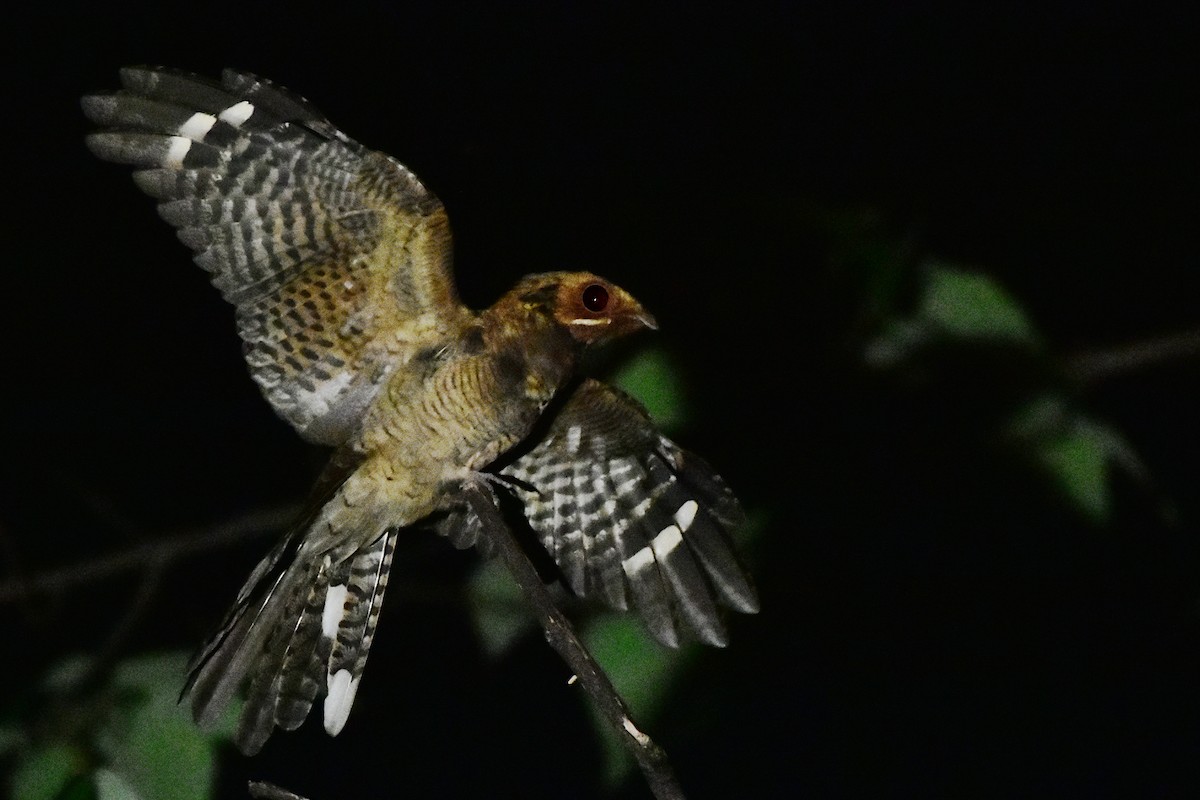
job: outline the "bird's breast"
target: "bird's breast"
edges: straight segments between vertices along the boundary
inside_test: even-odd
[[[393,373],[364,421],[360,437],[360,449],[386,462],[393,477],[414,492],[436,494],[444,484],[460,481],[473,471],[480,470],[526,436],[557,386],[554,378],[534,373],[513,354],[484,353],[469,355],[437,353],[424,363],[413,363]]]

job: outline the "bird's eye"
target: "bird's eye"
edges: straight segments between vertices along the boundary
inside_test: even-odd
[[[598,313],[604,311],[608,304],[609,300],[609,293],[604,287],[598,284],[591,284],[584,289],[582,295],[582,303],[587,310],[594,313]]]

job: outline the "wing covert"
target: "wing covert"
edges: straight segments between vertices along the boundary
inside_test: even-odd
[[[435,345],[470,312],[461,305],[453,282],[449,223],[440,201],[402,163],[347,138],[304,99],[253,75],[226,70],[221,82],[160,68],[122,69],[122,90],[84,98],[84,113],[105,129],[87,137],[90,148],[103,159],[134,165],[136,185],[159,202],[159,209],[226,299],[235,305],[239,330],[252,375],[275,410],[309,440],[335,445],[347,439],[384,377],[419,350]]]

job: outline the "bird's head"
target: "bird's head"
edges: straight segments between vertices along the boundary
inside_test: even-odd
[[[613,340],[646,329],[657,329],[656,321],[633,296],[620,287],[594,274],[583,272],[557,272],[526,276],[512,293],[525,310],[544,313],[581,345]]]

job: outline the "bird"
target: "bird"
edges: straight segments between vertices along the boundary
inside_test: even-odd
[[[461,548],[491,549],[481,521],[464,498],[464,488],[482,480],[509,493],[569,593],[639,614],[656,640],[673,648],[688,637],[719,647],[729,641],[723,609],[757,613],[758,594],[732,543],[746,516],[732,490],[710,466],[663,435],[636,399],[581,372],[581,358],[589,349],[658,327],[654,318],[627,290],[589,271],[557,271],[526,275],[487,309],[471,310],[459,300],[452,269],[451,235],[446,209],[405,165],[346,136],[304,98],[255,74],[226,69],[218,80],[171,68],[141,66],[120,69],[120,88],[84,96],[81,109],[96,128],[85,137],[88,148],[101,159],[134,167],[133,177],[234,310],[248,372],[273,410],[306,440],[332,450],[298,521],[254,568],[215,634],[196,652],[182,692],[198,725],[212,727],[239,694],[244,696],[233,741],[247,755],[258,752],[276,729],[295,730],[319,701],[326,732],[336,736],[348,721],[373,640],[399,535],[431,529]]]

